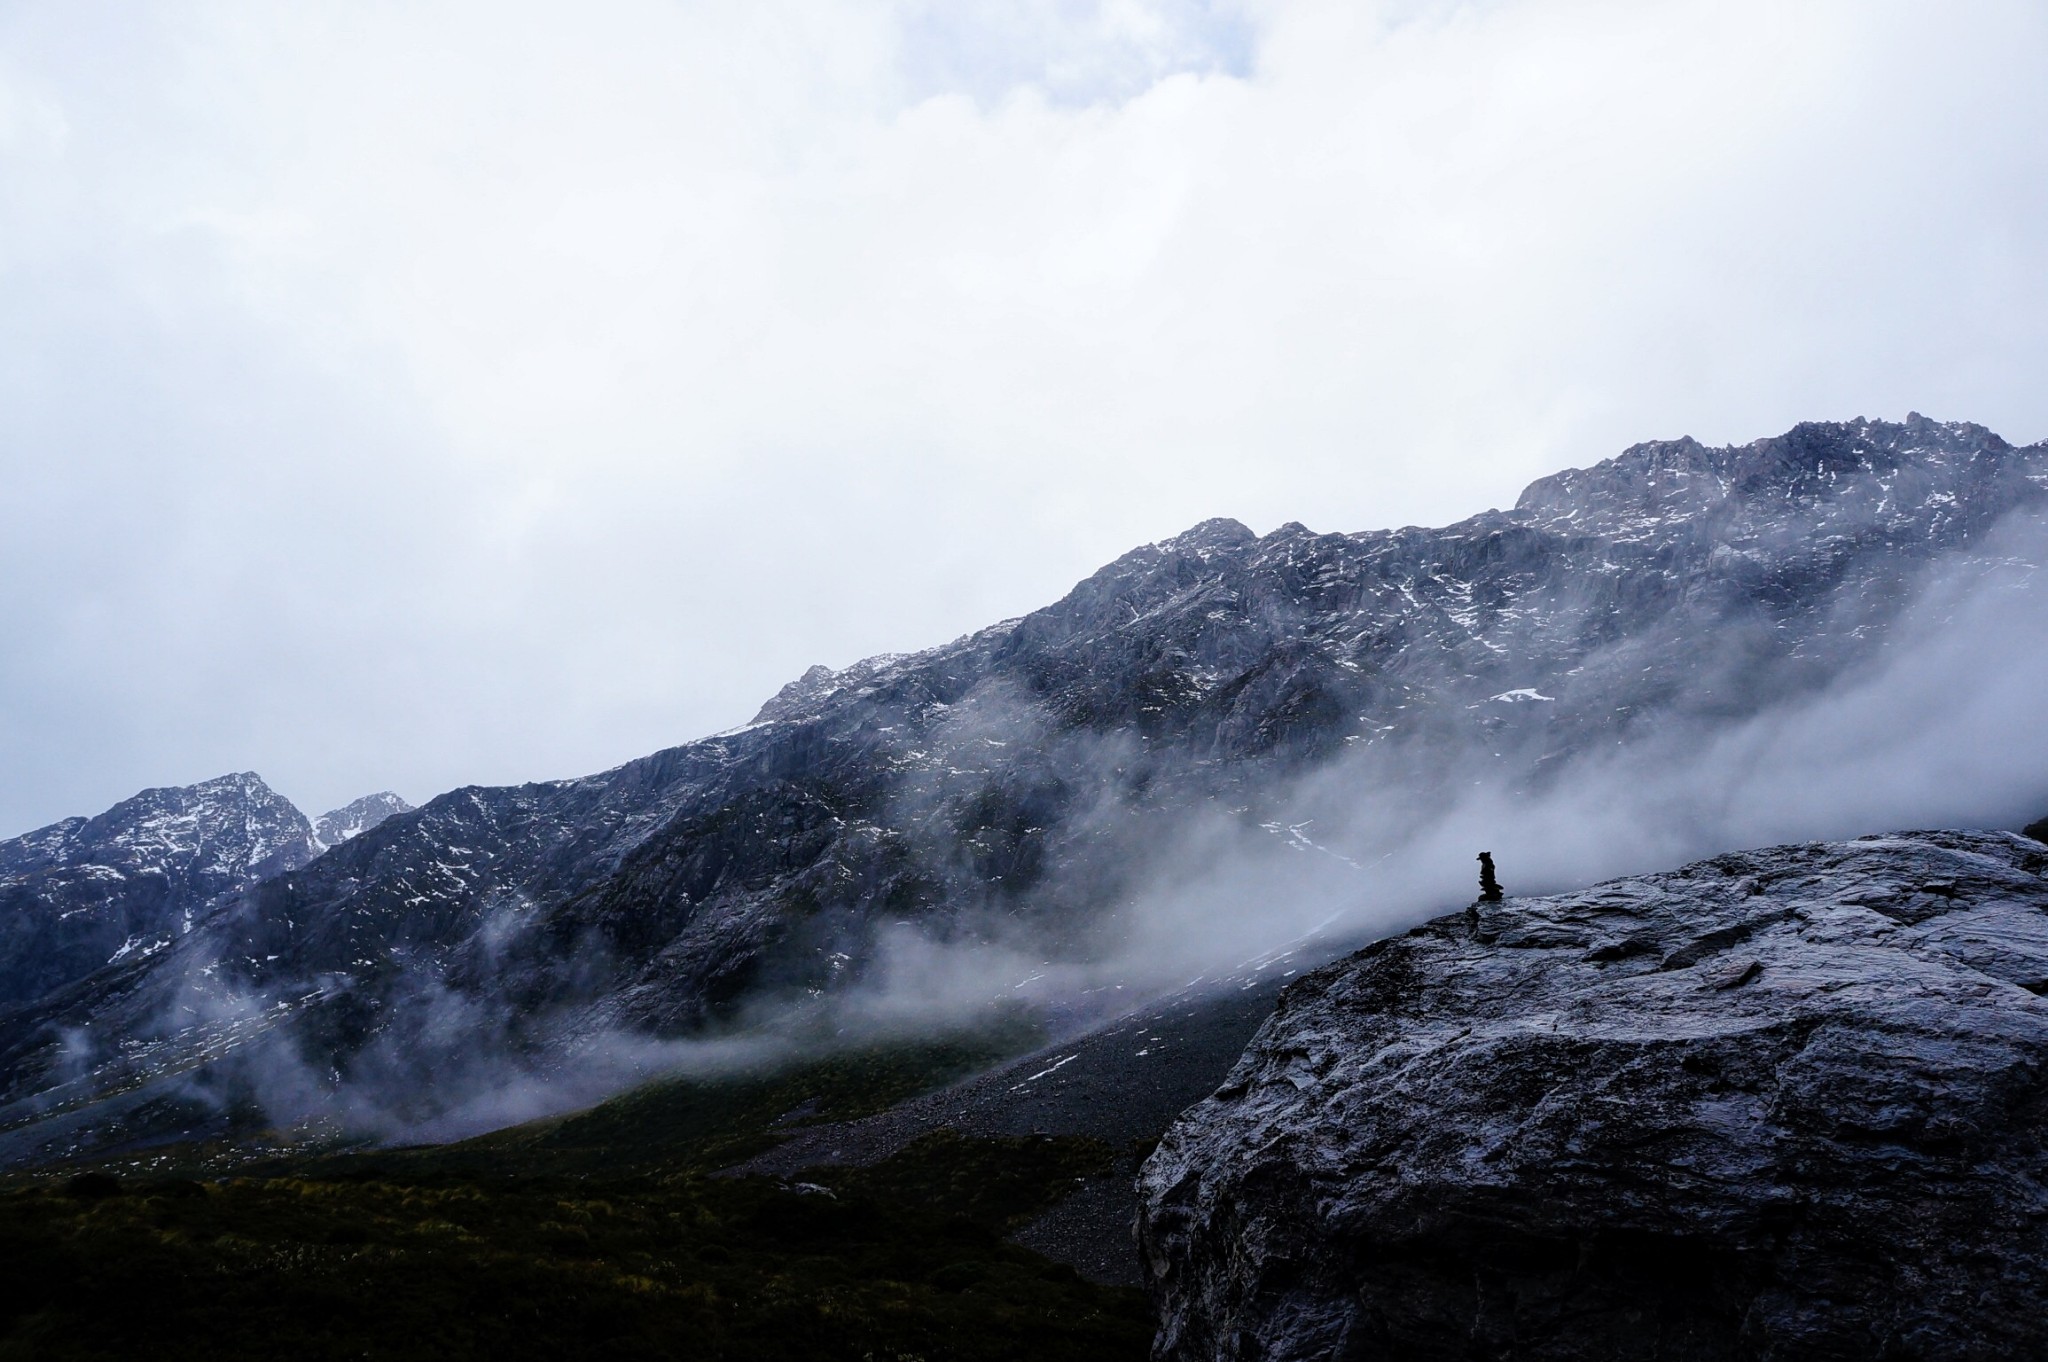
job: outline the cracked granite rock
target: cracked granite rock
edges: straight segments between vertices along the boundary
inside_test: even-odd
[[[1516,899],[1433,921],[1293,983],[1224,1085],[1175,1124],[1141,1174],[1140,1243],[1162,1312],[1160,1359],[1998,1359],[2048,1356],[2048,855],[2048,846],[2011,833],[1924,832],[1743,852],[1554,897]]]

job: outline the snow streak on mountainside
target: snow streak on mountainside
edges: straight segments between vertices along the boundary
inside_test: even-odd
[[[1053,606],[929,651],[810,672],[769,701],[751,725],[577,781],[451,792],[268,880],[140,967],[117,966],[0,1023],[0,1082],[18,1100],[60,1077],[89,1081],[124,1041],[214,1047],[226,1018],[283,1015],[265,1035],[292,1037],[294,1102],[376,1083],[453,1101],[451,1066],[601,1032],[676,1034],[765,1005],[873,986],[893,941],[999,941],[1028,959],[1097,959],[1125,940],[1131,903],[1184,856],[1190,825],[1219,826],[1342,876],[1472,788],[1535,799],[1593,756],[1684,733],[1703,743],[1779,705],[1814,695],[1875,658],[1929,563],[1987,570],[1995,525],[2048,505],[2048,446],[2014,447],[1979,426],[1909,421],[1817,424],[1736,449],[1662,442],[1532,484],[1516,506],[1442,528],[1320,535],[1291,524],[1263,537],[1215,520],[1111,563]],[[1400,806],[1377,836],[1339,846],[1294,814],[1295,792],[1335,774]]]

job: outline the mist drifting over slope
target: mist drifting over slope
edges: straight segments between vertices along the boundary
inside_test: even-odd
[[[2040,674],[2048,449],[1920,418],[1811,425],[1739,448],[1664,441],[1533,484],[1517,506],[1444,527],[1325,535],[1292,524],[1263,537],[1223,520],[1124,555],[1047,608],[927,651],[805,673],[743,727],[577,781],[451,792],[258,889],[143,968],[0,1027],[10,1098],[32,1101],[58,1075],[104,1092],[138,1038],[205,1103],[258,1105],[271,1121],[412,1137],[448,1135],[575,1105],[666,1067],[757,1065],[826,1045],[1030,1016],[1057,1032],[1278,952],[1293,966],[1468,901],[1476,851],[1492,850],[1512,894],[1560,888],[1742,846],[1919,824],[2020,824],[2048,803],[2029,679]]]
[[[1795,696],[1732,727],[1684,721],[1577,756],[1534,779],[1484,743],[1433,753],[1427,771],[1365,752],[1302,779],[1280,795],[1269,842],[1216,830],[1188,838],[1160,859],[1177,867],[1146,889],[1132,912],[1134,943],[1116,957],[1134,971],[1172,959],[1193,971],[1283,944],[1288,932],[1324,931],[1342,939],[1394,930],[1470,900],[1476,880],[1474,853],[1491,849],[1512,892],[1549,893],[1611,876],[1663,867],[1730,849],[1916,827],[2016,827],[2048,811],[2048,715],[2039,701],[2039,678],[2048,674],[2047,521],[2028,513],[2013,515],[1980,550],[1943,559],[1924,571],[1907,606],[1873,655],[1818,692]]]
[[[1079,935],[1045,932],[1046,918],[1029,907],[958,915],[939,928],[906,920],[884,925],[856,982],[823,998],[766,998],[717,1040],[660,1040],[626,1030],[597,1030],[573,1042],[574,1062],[518,1060],[513,1046],[475,1051],[474,1003],[441,997],[464,1021],[436,1045],[408,1044],[408,1064],[358,1072],[347,1089],[350,1118],[414,1138],[459,1134],[583,1104],[633,1080],[662,1071],[712,1072],[770,1063],[835,1040],[924,1034],[984,1022],[1000,1007],[1020,1006],[1060,1027],[1083,1027],[1159,992],[1223,977],[1277,953],[1302,966],[1461,905],[1472,897],[1477,849],[1495,853],[1512,894],[1554,891],[1741,848],[1923,826],[2015,827],[2048,809],[2048,724],[2035,690],[2048,665],[2048,598],[2043,591],[2048,522],[2030,512],[2011,516],[1977,548],[1929,564],[1879,646],[1826,687],[1790,698],[1732,726],[1698,718],[1651,729],[1550,765],[1540,751],[1483,740],[1432,745],[1426,758],[1368,746],[1248,793],[1245,803],[1182,810],[1134,840],[1115,834],[1126,817],[1108,799],[1088,813],[1127,870],[1114,906]],[[1128,740],[1110,736],[1091,754],[1107,790],[1133,758]],[[1550,704],[1537,686],[1504,704]],[[462,1050],[459,1065],[419,1061]]]
[[[1102,954],[1083,959],[999,921],[942,940],[907,923],[883,935],[875,967],[836,1004],[835,1026],[909,1031],[963,1024],[1008,998],[1021,998],[1084,1023],[1163,990],[1196,984],[1284,951],[1305,965],[1462,905],[1474,895],[1476,851],[1493,851],[1514,894],[1556,892],[1614,876],[1655,870],[1735,849],[1921,827],[2016,827],[2048,811],[2048,711],[2038,696],[2048,666],[2048,520],[2029,512],[2012,515],[1978,549],[1937,560],[1912,582],[1910,599],[1875,652],[1824,689],[1791,698],[1731,727],[1695,719],[1567,758],[1561,769],[1539,769],[1542,752],[1503,753],[1484,742],[1433,748],[1425,765],[1368,747],[1258,793],[1255,820],[1246,808],[1193,811],[1148,844],[1121,850],[1146,869],[1090,943]],[[1107,773],[1129,758],[1123,743],[1107,743],[1097,758]]]

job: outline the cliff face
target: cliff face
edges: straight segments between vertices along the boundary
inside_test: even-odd
[[[2007,1358],[2048,1354],[2048,967],[2048,846],[2014,834],[1922,833],[1746,852],[1551,898],[1509,900],[1438,920],[1293,983],[1220,1091],[1185,1113],[1141,1172],[1140,1242],[1164,1315],[1156,1355],[1184,1359],[1572,1359]]]

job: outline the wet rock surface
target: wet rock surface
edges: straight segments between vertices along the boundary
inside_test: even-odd
[[[1558,896],[1489,903],[1382,942],[1291,985],[1224,1085],[1175,1124],[1140,1176],[1142,1249],[1163,1313],[1157,1356],[1193,1359],[2007,1358],[2048,1355],[2048,940],[2048,846],[2011,833],[1920,833],[1740,853]]]

